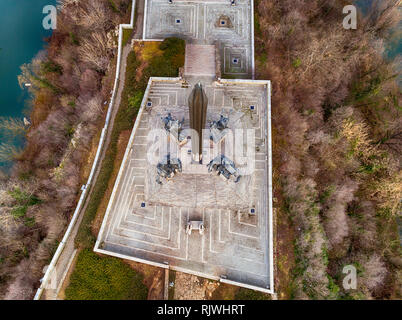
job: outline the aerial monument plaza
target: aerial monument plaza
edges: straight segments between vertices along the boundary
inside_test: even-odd
[[[187,44],[184,69],[178,78],[151,78],[132,132],[95,247],[96,252],[192,274],[273,294],[272,192],[270,96],[270,81],[252,80],[254,75],[253,13],[252,2],[245,0],[146,0],[143,40],[159,40],[173,36],[185,39]]]

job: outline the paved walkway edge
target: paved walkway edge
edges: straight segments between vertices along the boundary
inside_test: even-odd
[[[165,269],[165,273],[164,290],[164,300],[168,300],[169,298],[168,289],[169,291],[169,269],[167,269],[169,268]]]
[[[80,215],[82,208],[90,186],[99,163],[100,155],[104,145],[106,134],[109,128],[111,115],[112,113],[117,91],[119,86],[120,73],[120,69],[122,57],[122,51],[123,47],[122,43],[123,37],[123,29],[130,29],[134,27],[134,17],[136,2],[136,0],[132,0],[131,19],[130,24],[119,24],[119,30],[118,53],[117,60],[116,73],[112,97],[109,105],[104,127],[102,131],[95,159],[86,185],[83,185],[81,189],[82,193],[79,200],[75,211],[62,240],[59,245],[54,256],[53,257],[50,264],[47,268],[44,276],[41,281],[41,284],[34,297],[34,300],[39,300],[45,288],[49,286],[56,269],[55,267],[62,252]]]
[[[71,256],[66,269],[65,270],[61,280],[56,291],[56,296],[58,296],[60,291],[67,276],[69,270],[71,266],[78,251],[76,248],[73,252],[73,254]]]

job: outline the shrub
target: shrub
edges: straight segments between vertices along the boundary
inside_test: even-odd
[[[40,199],[35,196],[24,191],[19,188],[13,188],[15,189],[9,191],[9,194],[20,204],[25,204],[29,206],[34,205],[40,203]]]
[[[70,40],[72,44],[78,46],[80,44],[77,35],[72,32],[69,33]]]
[[[62,76],[63,70],[62,66],[58,65],[58,64],[51,60],[49,60],[42,63],[42,72],[47,73],[56,73]]]
[[[108,0],[109,5],[114,12],[119,13],[119,10],[117,6],[113,0]]]
[[[24,217],[27,211],[28,206],[17,206],[11,210],[11,215],[15,218],[17,218]]]
[[[178,75],[179,68],[184,65],[185,51],[185,41],[181,39],[177,38],[167,38],[160,44],[159,49],[163,51],[163,54],[160,56],[154,56],[150,61],[149,67],[147,68],[147,72],[149,76],[162,77],[174,77]]]
[[[255,30],[256,78],[272,80],[272,120],[274,180],[274,192],[278,194],[279,204],[292,218],[295,239],[289,239],[287,245],[277,246],[286,254],[293,242],[295,259],[294,278],[287,288],[279,287],[285,282],[279,281],[278,291],[286,292],[290,287],[295,298],[332,299],[341,297],[360,298],[387,298],[396,295],[398,283],[385,271],[394,268],[388,261],[401,256],[391,243],[399,244],[397,229],[394,221],[396,212],[400,211],[400,151],[402,143],[400,97],[400,88],[396,82],[397,68],[382,56],[382,45],[387,28],[401,19],[397,0],[382,0],[380,6],[374,5],[367,18],[362,17],[362,27],[354,33],[344,32],[339,24],[342,19],[342,1],[264,0],[254,1],[256,8]],[[381,258],[362,263],[372,265],[372,271],[362,274],[364,286],[354,294],[348,296],[341,285],[342,266],[356,262],[357,257],[368,254]],[[278,240],[282,234],[278,227]]]

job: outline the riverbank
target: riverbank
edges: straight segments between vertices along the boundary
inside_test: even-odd
[[[32,124],[27,134],[27,141],[23,152],[16,159],[10,178],[2,181],[0,191],[3,202],[0,213],[2,221],[2,240],[10,245],[0,248],[0,278],[0,296],[7,299],[30,299],[39,283],[43,266],[47,264],[64,229],[69,216],[75,207],[80,183],[80,171],[86,162],[90,146],[98,124],[102,120],[114,81],[115,69],[114,61],[117,51],[117,28],[119,24],[130,20],[129,0],[98,1],[86,0],[76,4],[72,3],[62,6],[58,16],[58,28],[53,33],[48,45],[47,56],[35,59],[29,64],[25,66],[22,80],[33,84],[29,89],[33,97],[30,118]],[[32,197],[39,201],[31,201]]]
[[[0,27],[2,31],[0,35],[0,122],[3,117],[11,117],[18,121],[22,121],[23,117],[29,118],[30,106],[30,96],[27,90],[20,87],[18,81],[18,76],[21,71],[20,66],[31,61],[34,56],[45,49],[45,38],[51,36],[52,31],[43,29],[42,20],[45,16],[42,12],[44,5],[55,5],[57,0],[21,0],[17,1],[11,0],[3,0],[0,4]],[[0,129],[0,144],[17,148],[18,149],[23,146],[24,136],[23,129],[19,132],[6,132]],[[0,160],[0,169],[9,169],[12,164]]]

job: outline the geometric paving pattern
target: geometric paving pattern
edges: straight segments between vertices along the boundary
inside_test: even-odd
[[[211,45],[206,45],[186,44],[185,55],[185,60],[184,71],[185,75],[208,76],[215,76],[216,72],[216,63],[215,52],[216,54],[215,46]]]
[[[239,285],[252,286],[263,290],[270,287],[269,239],[268,190],[267,132],[268,128],[267,115],[267,85],[260,83],[256,84],[244,83],[226,85],[208,80],[203,83],[209,102],[208,107],[207,120],[215,118],[222,112],[230,114],[229,128],[254,128],[256,155],[254,162],[255,171],[250,176],[250,180],[243,176],[247,188],[237,191],[246,195],[247,206],[239,206],[231,200],[232,205],[219,204],[219,198],[229,198],[233,193],[233,184],[211,174],[191,174],[192,170],[184,171],[162,186],[153,184],[152,168],[146,156],[151,143],[146,139],[150,130],[162,125],[157,119],[169,113],[178,118],[185,117],[184,127],[189,124],[187,98],[194,84],[198,79],[185,79],[190,83],[190,87],[183,86],[182,81],[172,79],[168,81],[153,81],[143,101],[152,101],[152,106],[149,110],[143,105],[136,121],[136,127],[133,131],[96,245],[97,251],[139,261],[157,264],[168,264],[170,268],[214,279],[223,278],[234,281]],[[185,231],[186,222],[190,220],[204,220],[205,232],[202,236],[197,231],[188,236]],[[214,193],[211,185],[219,186],[220,196],[213,198],[205,198]],[[256,215],[249,215],[249,207],[254,208]]]
[[[216,1],[200,0],[175,0],[170,5],[167,0],[147,0],[146,16],[144,23],[144,39],[163,39],[167,37],[174,36],[180,37],[186,39],[189,43],[198,44],[214,44],[218,46],[221,59],[223,77],[250,78],[252,73],[252,33],[251,26],[252,22],[251,11],[251,0],[237,0],[235,6],[231,5],[229,0]]]

